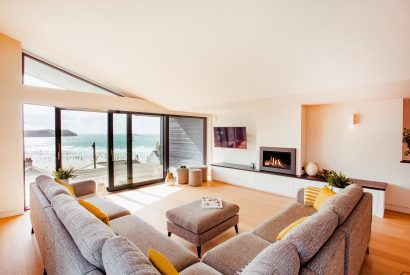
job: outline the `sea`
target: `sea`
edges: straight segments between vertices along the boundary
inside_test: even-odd
[[[62,163],[64,168],[71,167],[78,169],[85,169],[93,164],[93,143],[95,143],[96,151],[96,161],[104,166],[107,161],[108,152],[107,143],[107,135],[103,134],[83,134],[76,136],[62,136]],[[55,169],[55,137],[24,137],[24,146],[25,158],[31,158],[33,162],[33,166],[48,170]],[[147,134],[143,135],[133,135],[132,150],[133,159],[145,163],[160,142],[160,135],[152,134]],[[114,160],[126,160],[127,156],[127,145],[126,140],[127,138],[125,134],[114,134]]]

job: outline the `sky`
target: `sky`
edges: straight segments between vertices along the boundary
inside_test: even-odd
[[[107,134],[107,113],[97,112],[62,110],[61,119],[62,117],[62,129],[72,131],[78,134]],[[24,130],[38,130],[49,129],[54,130],[55,119],[54,118],[54,107],[50,107],[25,104],[24,107]],[[133,134],[160,134],[160,117],[150,116],[141,116],[133,115]],[[126,122],[126,115],[122,114],[114,114],[114,133],[125,134]]]

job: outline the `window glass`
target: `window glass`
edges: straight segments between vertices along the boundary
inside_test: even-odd
[[[36,177],[43,174],[51,176],[56,164],[55,143],[55,108],[53,107],[43,106],[24,104],[23,108],[24,118],[24,147],[25,191],[25,207],[28,209],[30,205],[29,187],[30,183],[35,182]]]
[[[104,183],[108,187],[108,169],[107,146],[107,113],[99,112],[80,111],[72,110],[61,110],[61,141],[62,167],[65,169],[74,168],[76,178],[72,181],[89,180],[94,180],[98,183]]]
[[[159,179],[163,178],[163,146],[162,142],[163,116],[132,115],[132,144],[133,182],[135,183]]]
[[[24,85],[34,86],[74,91],[90,93],[94,93],[108,95],[114,95],[114,93],[108,90],[93,84],[88,81],[82,79],[74,76],[55,67],[38,60],[27,55],[23,55],[23,66],[24,70],[23,77],[23,81]]]

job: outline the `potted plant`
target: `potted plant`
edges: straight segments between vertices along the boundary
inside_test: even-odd
[[[407,146],[407,150],[404,153],[405,156],[408,156],[410,153],[410,129],[404,128],[403,133],[403,143]]]
[[[352,183],[350,179],[346,176],[340,172],[338,174],[336,171],[332,170],[325,172],[325,177],[326,181],[331,188],[332,191],[337,192],[341,191],[342,189],[346,187]]]
[[[56,169],[58,170],[53,171],[53,175],[55,179],[56,178],[66,182],[69,183],[69,179],[75,179],[77,175],[73,174],[77,171],[73,168],[65,169],[62,168]]]

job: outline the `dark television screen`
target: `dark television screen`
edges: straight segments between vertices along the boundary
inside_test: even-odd
[[[214,141],[215,147],[235,148],[242,149],[247,149],[246,127],[214,127]]]

